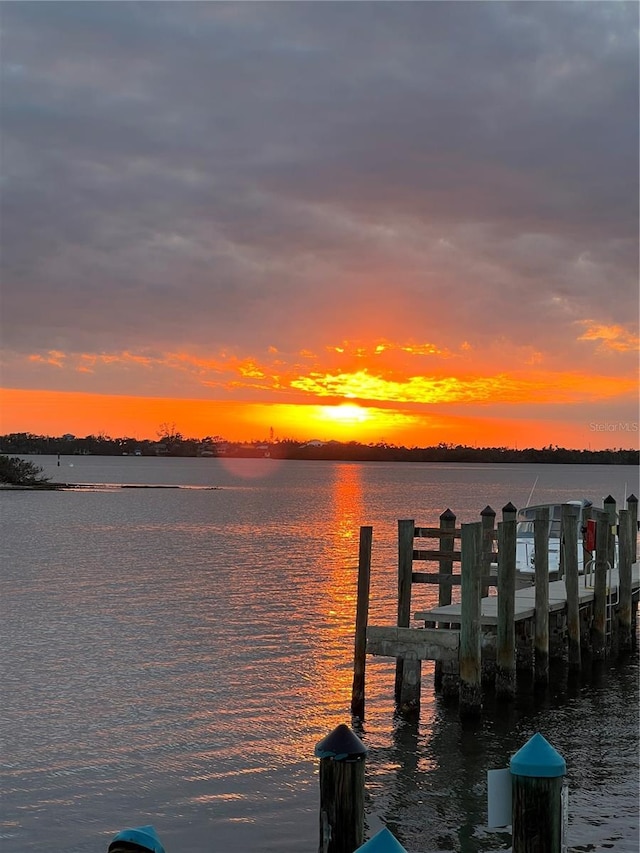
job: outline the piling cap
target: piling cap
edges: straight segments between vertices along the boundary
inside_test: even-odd
[[[380,831],[368,841],[357,849],[354,853],[407,853],[404,847],[403,848],[387,828],[384,828]]]
[[[319,758],[332,758],[338,761],[354,761],[364,757],[369,750],[360,739],[346,724],[340,724],[322,740],[316,744],[314,755]]]
[[[495,517],[496,513],[490,505],[488,505],[481,511],[480,515],[482,516]]]
[[[503,514],[504,513],[517,513],[517,509],[512,502],[508,502],[502,509]]]
[[[116,847],[118,842],[126,842],[137,845],[143,850],[151,851],[151,853],[166,853],[152,824],[137,828],[131,828],[123,830],[116,835],[109,846],[108,851]]]
[[[529,777],[548,778],[557,777],[566,775],[566,764],[563,758],[540,733],[536,733],[510,760],[510,770],[512,775]]]
[[[636,494],[631,494],[627,499],[627,503],[638,503],[638,498],[634,495]]]

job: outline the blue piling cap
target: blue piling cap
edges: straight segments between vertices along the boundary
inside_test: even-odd
[[[529,777],[549,778],[562,776],[566,775],[566,764],[563,758],[540,733],[536,733],[510,760],[510,772],[514,775]]]
[[[340,724],[330,733],[316,745],[314,752],[315,756],[319,758],[332,758],[335,760],[355,760],[366,755],[368,749],[354,732],[345,724]]]
[[[136,844],[146,850],[152,851],[152,853],[166,853],[153,826],[148,825],[143,827],[125,829],[118,833],[113,839],[109,847],[120,841],[124,841]]]
[[[374,836],[368,841],[356,850],[355,853],[408,853],[405,849],[395,838],[387,828],[383,828]]]

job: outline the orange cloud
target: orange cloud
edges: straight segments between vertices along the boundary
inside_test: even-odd
[[[598,351],[604,351],[609,350],[617,352],[622,352],[637,351],[640,345],[640,338],[620,325],[609,325],[599,324],[592,320],[585,320],[580,323],[587,327],[584,333],[578,337],[578,341],[601,341]]]

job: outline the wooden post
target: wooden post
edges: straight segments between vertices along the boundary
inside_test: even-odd
[[[637,551],[638,514],[638,498],[632,493],[627,499],[627,507],[629,511],[631,519],[631,529],[632,533],[631,542],[632,544],[631,559],[632,564],[636,562],[638,558]]]
[[[415,520],[398,520],[398,606],[397,627],[409,627],[410,623],[412,574],[413,560],[413,548],[415,529]],[[396,661],[395,700],[398,705],[409,702],[417,697],[419,702],[420,688],[420,661],[405,660],[397,657]]]
[[[510,767],[512,778],[512,853],[561,853],[563,846],[563,778],[566,773],[566,764],[561,755],[538,732],[511,758]]]
[[[578,539],[578,514],[577,507],[563,503],[562,514],[561,545],[562,549],[567,603],[568,664],[570,670],[577,671],[581,670],[581,656],[579,598]]]
[[[587,568],[593,559],[593,551],[587,548],[587,539],[586,535],[587,531],[588,523],[593,517],[592,506],[585,506],[582,511],[582,544],[583,566],[583,570],[586,574]]]
[[[607,582],[610,529],[608,513],[601,511],[594,511],[597,519],[596,542],[596,556],[595,569],[593,614],[591,643],[593,656],[595,660],[603,659],[606,655],[607,590]]]
[[[486,597],[489,592],[488,576],[490,575],[492,562],[496,512],[488,505],[481,511],[482,535],[481,566],[482,577],[481,592],[481,597]]]
[[[549,680],[549,581],[548,558],[549,509],[545,507],[536,511],[534,522],[535,584],[535,649],[534,672],[535,682],[539,684],[547,684]]]
[[[341,724],[315,746],[315,756],[320,758],[319,778],[320,784],[320,805],[319,826],[320,832],[319,853],[353,853],[364,841],[364,788],[366,747],[348,726]]]
[[[617,522],[616,500],[610,495],[603,500],[603,505],[608,517],[609,525],[609,536],[607,550],[608,554],[607,559],[611,567],[615,568],[616,563],[615,558],[615,533]]]
[[[460,679],[459,710],[461,716],[475,716],[480,714],[482,706],[481,671],[481,625],[480,612],[482,523],[463,524],[461,532],[461,621],[459,659]]]
[[[351,710],[352,714],[360,720],[364,720],[365,700],[366,637],[368,619],[370,588],[370,579],[373,527],[363,525],[360,529],[356,618],[354,656],[354,670],[352,691]]]
[[[619,644],[620,652],[625,653],[630,651],[633,645],[631,612],[632,608],[632,554],[633,550],[632,541],[635,537],[632,533],[632,517],[629,509],[621,509],[619,515],[619,603],[618,610]]]
[[[443,553],[453,553],[455,546],[455,538],[452,531],[455,531],[456,516],[448,507],[440,516],[440,528],[443,533],[440,537],[439,550]],[[441,558],[439,572],[441,577],[438,592],[438,606],[450,605],[452,600],[452,585],[450,579],[453,574],[453,558]],[[442,661],[436,661],[434,671],[434,689],[438,691],[442,689],[444,676]]]
[[[497,698],[509,700],[515,698],[516,690],[515,625],[514,619],[515,609],[516,551],[516,508],[510,503],[503,507],[503,521],[498,524],[498,613],[495,690]]]

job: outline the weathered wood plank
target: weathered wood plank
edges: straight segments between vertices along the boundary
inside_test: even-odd
[[[444,531],[438,527],[415,527],[414,534],[415,538],[434,538],[434,539],[447,537],[460,538],[461,534],[461,528],[454,527]]]
[[[450,560],[460,561],[461,557],[461,550],[455,550],[451,551],[435,550],[415,549],[413,552],[413,559],[427,561]]]
[[[399,657],[407,656],[415,660],[458,660],[459,632],[454,630],[373,626],[369,626],[367,630],[367,653],[380,656]]]

